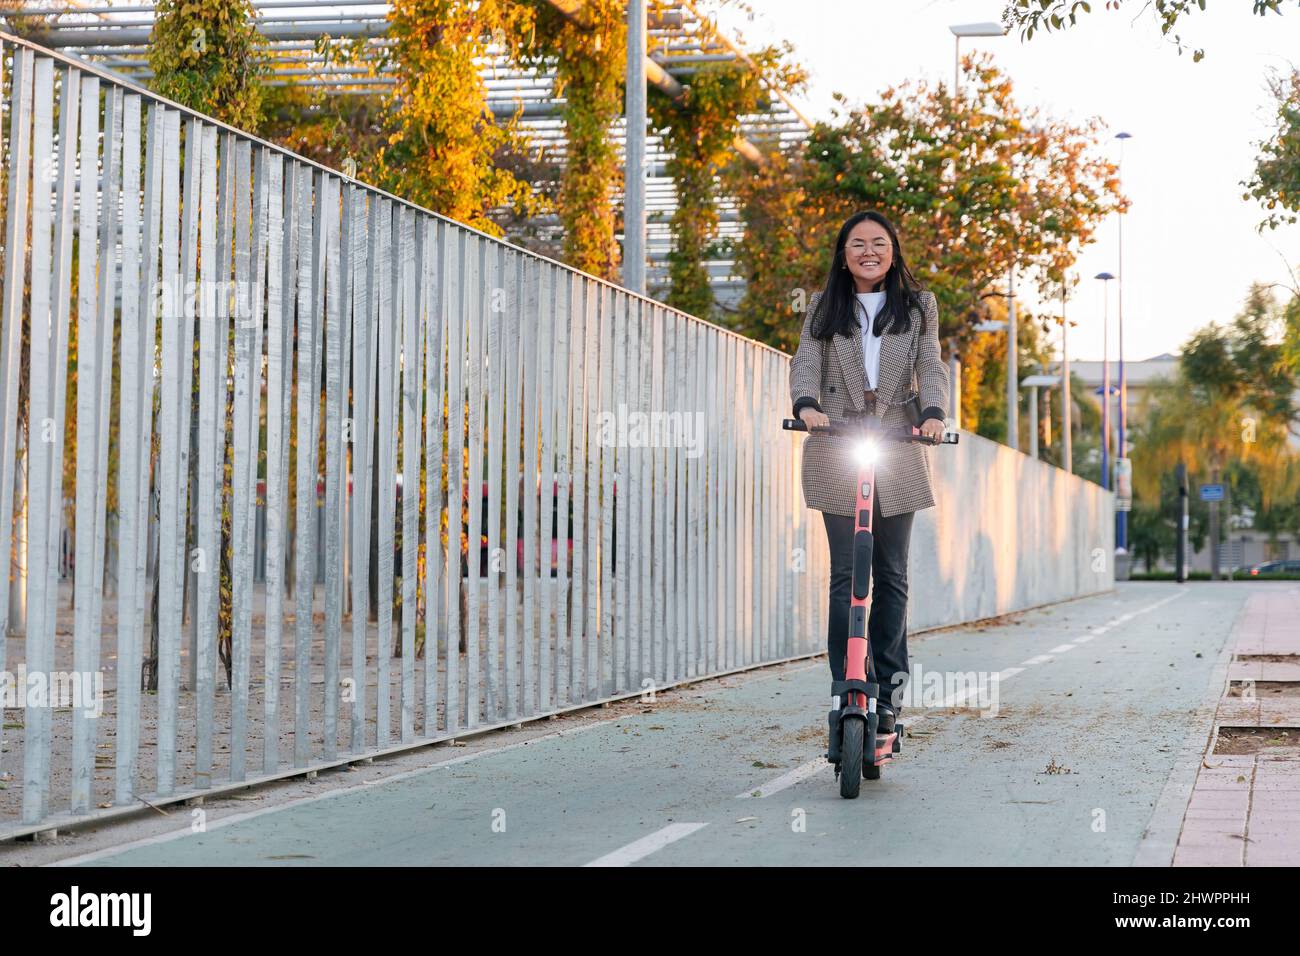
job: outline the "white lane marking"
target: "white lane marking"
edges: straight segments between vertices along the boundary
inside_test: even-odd
[[[1094,634],[1088,634],[1074,639],[1074,643],[1077,645],[1087,643],[1099,635]]]
[[[693,823],[674,823],[586,864],[585,867],[624,867],[643,859],[666,846],[691,834],[706,826],[702,821]]]
[[[45,864],[52,867],[62,867],[91,862],[142,847],[160,844],[216,829],[307,804],[355,793],[359,791],[401,781],[549,739],[567,736],[616,722],[623,718],[613,718],[577,727],[568,728],[525,740],[490,748],[442,761],[431,766],[418,768],[385,777],[362,781],[354,785],[295,799],[279,805],[224,816],[207,820],[204,831],[193,831],[188,824],[189,814],[183,814],[180,819],[186,821],[183,829],[143,838]]]
[[[1049,654],[1060,654],[1065,653],[1074,649],[1076,645],[1072,643],[1066,643],[1053,648],[1049,652]]]
[[[789,787],[809,777],[813,776],[824,767],[830,770],[831,764],[822,756],[785,773],[769,783],[737,795],[737,799],[750,798],[762,798]]]
[[[815,775],[823,768],[829,769],[830,765],[823,756],[808,762],[780,776],[768,783],[737,795],[737,799],[768,797]],[[1178,592],[1136,611],[1115,619],[1101,626],[1092,628],[1090,637],[1076,639],[1076,644],[1104,633],[1121,622],[1149,612],[1182,596],[1185,592]],[[999,681],[1023,672],[1025,666],[1018,666],[999,671]],[[1021,663],[1026,666],[1055,659],[1049,654],[1039,656]],[[922,714],[903,721],[905,727],[912,728],[925,718]],[[954,706],[947,698],[941,708]]]

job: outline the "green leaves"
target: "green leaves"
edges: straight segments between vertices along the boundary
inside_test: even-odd
[[[204,3],[161,0],[156,4],[148,57],[154,76],[152,88],[161,95],[251,132],[257,132],[261,124],[264,90],[260,80],[268,70],[264,41],[256,30],[257,12],[249,0],[214,0]]]

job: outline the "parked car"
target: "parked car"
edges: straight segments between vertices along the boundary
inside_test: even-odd
[[[1300,560],[1287,560],[1285,561],[1275,561],[1251,566],[1247,570],[1247,574],[1252,577],[1266,577],[1274,575],[1293,574],[1300,574]]]
[[[565,522],[566,528],[563,537],[565,544],[565,555],[561,557],[558,508],[558,481],[554,481],[550,498],[550,519],[548,523],[544,515],[539,515],[541,528],[537,543],[537,558],[539,567],[545,569],[547,565],[544,553],[548,537],[550,554],[549,576],[557,578],[561,566],[568,567],[572,566],[573,540],[573,514],[571,509]],[[524,513],[522,499],[518,505],[517,520],[516,564],[518,573],[523,574],[525,569],[523,530]],[[490,551],[486,533],[480,533],[480,576],[487,576]],[[488,486],[485,481],[482,486],[481,528],[487,522],[489,507]],[[617,530],[615,525],[611,530],[612,546],[616,547]],[[617,482],[613,491],[617,496]],[[611,569],[614,559],[611,555]]]

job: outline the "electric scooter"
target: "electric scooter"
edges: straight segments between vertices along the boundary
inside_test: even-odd
[[[867,680],[870,669],[870,648],[867,633],[868,601],[873,547],[872,524],[875,488],[875,463],[881,444],[886,441],[918,442],[924,444],[958,444],[957,433],[946,433],[939,439],[927,437],[915,426],[884,427],[872,416],[859,412],[843,421],[834,421],[828,426],[811,429],[812,433],[856,441],[854,451],[859,467],[853,553],[852,587],[844,681],[833,681],[831,694],[837,706],[828,715],[831,745],[826,758],[834,765],[842,798],[853,799],[859,795],[861,779],[879,779],[883,765],[901,751],[904,725],[897,721],[891,731],[878,735],[879,717],[876,709],[880,686]],[[783,428],[788,431],[811,431],[801,419],[784,419]]]

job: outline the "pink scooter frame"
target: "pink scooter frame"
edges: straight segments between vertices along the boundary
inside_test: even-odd
[[[950,433],[937,440],[923,435],[917,427],[887,428],[864,416],[851,421],[835,422],[824,428],[809,429],[802,420],[784,419],[783,429],[857,440],[868,444],[868,452],[859,456],[853,549],[853,567],[844,681],[833,681],[831,694],[842,702],[839,713],[842,758],[835,765],[842,797],[857,797],[861,778],[878,779],[882,765],[901,751],[903,725],[897,722],[891,732],[879,736],[877,705],[880,685],[867,679],[870,672],[870,646],[867,629],[872,556],[876,450],[880,441],[908,441],[929,444],[957,444],[959,435]]]

